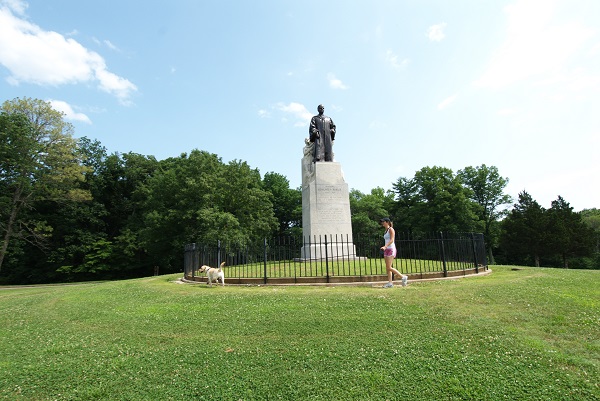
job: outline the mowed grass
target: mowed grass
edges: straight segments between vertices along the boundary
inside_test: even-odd
[[[223,269],[227,277],[244,278],[261,278],[265,276],[270,278],[283,277],[315,277],[338,276],[385,275],[386,271],[384,259],[380,258],[369,258],[353,260],[329,261],[305,261],[283,260],[267,263],[265,267],[264,263],[251,263],[243,265],[225,265]],[[395,260],[394,266],[402,272],[413,274],[437,272],[445,271],[442,261],[432,260],[409,259],[403,258]],[[473,264],[462,262],[447,262],[446,267],[448,271],[461,271],[472,268]],[[194,276],[203,276],[195,271]]]
[[[209,287],[204,284],[176,284],[180,274],[125,281],[0,290],[0,398],[12,400],[594,400],[600,399],[600,271],[588,271],[492,266],[493,273],[487,276],[412,283],[407,288],[335,287]]]

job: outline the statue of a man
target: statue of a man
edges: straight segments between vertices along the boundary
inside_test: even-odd
[[[331,118],[325,115],[324,114],[324,105],[319,105],[317,109],[319,114],[313,117],[312,117],[309,129],[309,139],[314,145],[313,162],[319,162],[324,161],[333,162],[333,142],[335,138],[336,127]]]

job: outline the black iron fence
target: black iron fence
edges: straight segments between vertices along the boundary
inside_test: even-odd
[[[202,280],[203,275],[197,271],[204,264],[215,268],[225,261],[225,274],[227,283],[298,283],[363,281],[376,280],[386,274],[385,265],[380,249],[383,241],[380,237],[374,238],[354,237],[352,242],[348,237],[330,235],[297,240],[292,237],[283,237],[263,240],[258,243],[240,244],[232,244],[220,241],[213,244],[192,243],[185,246],[184,273],[187,279]],[[477,233],[440,233],[431,234],[414,234],[396,233],[395,241],[397,252],[393,267],[413,278],[440,277],[476,273],[487,269],[486,253],[483,234]]]

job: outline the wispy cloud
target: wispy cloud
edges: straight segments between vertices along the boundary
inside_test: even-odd
[[[334,89],[340,89],[344,90],[350,88],[346,85],[332,73],[327,74],[327,78],[329,82],[330,87]]]
[[[433,25],[429,27],[426,36],[430,39],[428,40],[433,41],[437,42],[441,41],[445,38],[445,34],[444,31],[446,27],[446,23],[442,23],[434,25]]]
[[[402,69],[406,67],[408,65],[409,61],[408,59],[401,59],[399,55],[394,54],[392,50],[387,50],[385,57],[387,62],[394,68],[397,69]]]
[[[92,123],[88,116],[83,113],[75,112],[71,105],[66,102],[58,100],[53,100],[51,99],[47,101],[50,102],[53,108],[58,111],[63,112],[65,116],[65,119],[72,121],[76,121],[83,122],[88,124]]]
[[[455,95],[450,96],[439,103],[437,107],[439,111],[440,110],[444,110],[447,108],[457,100],[458,96],[458,94],[453,94]]]
[[[120,52],[121,50],[109,40],[99,40],[98,38],[94,37],[91,39],[99,46],[104,46],[108,48],[113,51]],[[73,36],[77,33],[75,30],[74,34],[69,34],[66,36]]]
[[[0,63],[9,70],[10,75],[6,80],[13,85],[18,85],[22,83],[57,86],[66,84],[89,83],[96,83],[98,88],[114,96],[124,105],[131,104],[132,94],[138,90],[132,82],[109,71],[103,58],[97,53],[89,50],[73,39],[52,31],[47,31],[34,24],[27,21],[23,14],[26,8],[26,3],[16,0],[4,0],[0,5]]]
[[[104,40],[103,43],[110,49],[116,51],[120,51],[120,49],[110,41],[108,40]]]

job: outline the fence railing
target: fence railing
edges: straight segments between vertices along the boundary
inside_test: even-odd
[[[381,238],[365,238],[355,237],[352,241],[342,236],[329,235],[297,240],[289,236],[263,240],[259,243],[239,245],[218,241],[214,244],[194,243],[185,245],[184,272],[187,279],[199,280],[202,275],[197,271],[204,264],[215,268],[225,261],[225,274],[229,283],[278,283],[366,281],[386,274],[385,265],[380,249],[383,242]],[[397,256],[393,265],[397,270],[414,278],[425,277],[459,275],[473,272],[478,274],[481,269],[487,270],[484,236],[479,233],[440,233],[426,235],[396,233]],[[319,251],[306,254],[306,249],[316,249]]]

